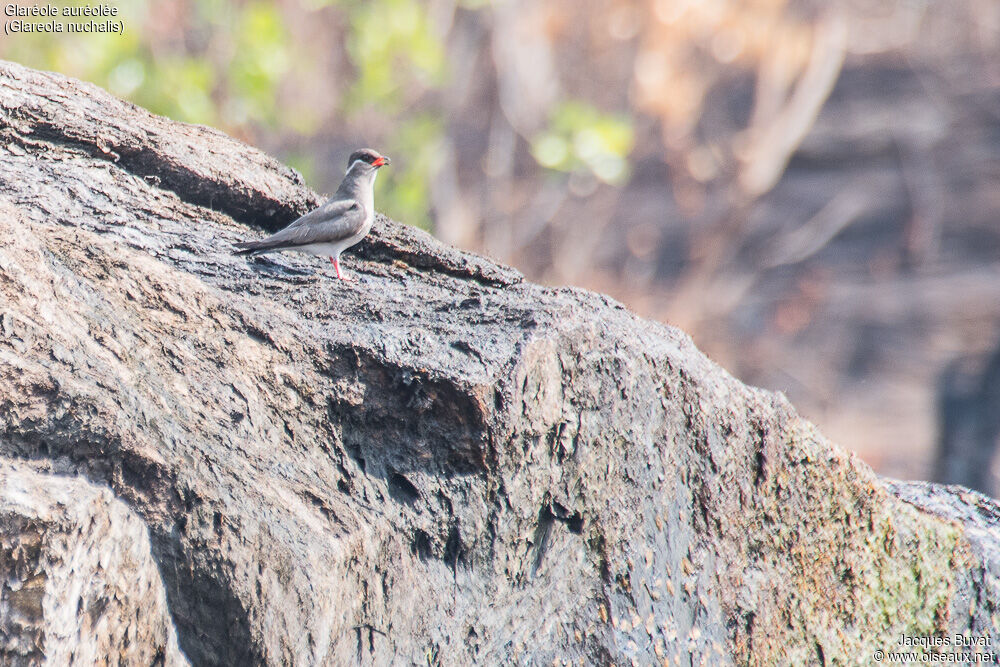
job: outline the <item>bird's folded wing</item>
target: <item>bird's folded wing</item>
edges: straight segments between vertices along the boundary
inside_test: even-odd
[[[366,218],[362,206],[354,199],[329,200],[331,201],[301,217],[282,230],[254,244],[254,250],[261,250],[271,248],[287,248],[322,243],[333,243],[353,236],[362,230]]]

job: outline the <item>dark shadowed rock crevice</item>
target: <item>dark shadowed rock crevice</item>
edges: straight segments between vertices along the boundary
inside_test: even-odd
[[[930,510],[918,500],[941,490],[886,484],[861,463],[825,440],[779,396],[743,385],[703,356],[682,332],[637,318],[608,298],[578,290],[541,288],[486,259],[443,246],[424,233],[379,217],[371,237],[344,259],[357,281],[339,283],[326,263],[293,253],[248,260],[230,254],[235,241],[281,226],[319,201],[290,169],[215,131],[166,121],[84,84],[5,63],[0,69],[0,452],[10,466],[31,465],[38,478],[109,489],[149,535],[109,533],[104,549],[131,540],[155,563],[179,646],[192,665],[534,662],[747,664],[847,662],[890,647],[901,634],[995,633],[990,518]],[[24,529],[12,520],[6,540]]]

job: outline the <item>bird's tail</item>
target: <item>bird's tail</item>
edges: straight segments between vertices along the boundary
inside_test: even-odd
[[[256,241],[236,242],[233,253],[237,255],[252,255],[260,253],[267,252],[268,248],[264,246],[261,242]]]

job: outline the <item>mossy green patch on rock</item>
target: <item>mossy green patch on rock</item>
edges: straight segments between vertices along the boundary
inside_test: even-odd
[[[773,572],[770,591],[757,590],[753,598],[770,602],[745,611],[737,601],[728,611],[749,621],[734,628],[734,645],[738,662],[749,664],[867,663],[875,649],[891,649],[901,636],[929,636],[948,632],[947,617],[954,593],[955,564],[965,561],[966,546],[959,526],[938,520],[900,502],[882,488],[876,476],[856,458],[836,450],[809,424],[791,415],[782,438],[771,444],[772,458],[743,521],[736,522],[728,536],[747,569]],[[741,539],[744,530],[755,536],[749,543]],[[738,577],[726,583],[738,588],[741,584]]]

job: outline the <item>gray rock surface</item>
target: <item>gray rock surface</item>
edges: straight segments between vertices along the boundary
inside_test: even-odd
[[[112,655],[122,664],[172,666],[189,664],[180,653],[159,570],[152,557],[145,524],[104,486],[97,486],[81,479],[40,473],[27,463],[0,462],[0,570],[4,576],[0,592],[0,665],[87,665],[108,664]]]
[[[230,254],[235,241],[280,227],[319,201],[293,171],[215,131],[164,120],[77,81],[0,62],[0,455],[11,461],[31,460],[55,485],[74,475],[111,489],[146,525],[181,649],[192,664],[625,664],[864,664],[904,636],[972,632],[1000,638],[991,575],[997,542],[994,519],[930,512],[918,500],[937,490],[888,485],[798,417],[782,396],[744,386],[706,358],[676,329],[639,319],[605,297],[578,290],[544,288],[524,282],[518,272],[444,246],[418,231],[380,217],[372,235],[344,260],[356,281],[336,282],[328,262],[289,253],[250,261]],[[97,551],[139,548],[140,540],[111,531]],[[142,637],[158,637],[155,614]],[[36,650],[48,658],[56,649],[44,640]]]

